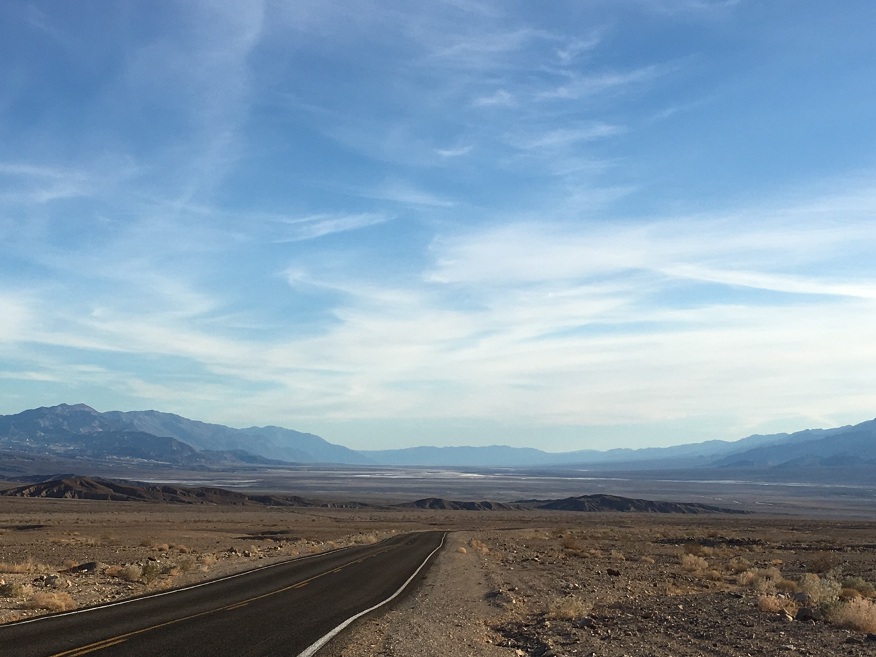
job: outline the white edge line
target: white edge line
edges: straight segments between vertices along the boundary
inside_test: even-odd
[[[350,549],[359,546],[348,546],[323,552],[286,559],[270,564],[238,572],[215,579],[211,579],[198,583],[166,591],[128,598],[119,601],[56,614],[44,615],[0,625],[0,631],[5,627],[10,627],[14,625],[20,625],[43,621],[60,617],[97,611],[111,607],[124,605],[148,599],[170,595],[214,584],[239,577],[245,576],[252,573],[276,567],[293,562],[307,560]]]
[[[439,545],[427,556],[423,562],[417,569],[399,589],[395,593],[385,600],[353,616],[340,624],[300,653],[297,657],[311,657],[326,644],[338,634],[358,619],[390,602],[401,594],[426,565],[435,553],[436,553],[443,547],[447,533],[445,532]]]

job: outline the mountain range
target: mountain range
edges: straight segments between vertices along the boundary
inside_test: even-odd
[[[306,499],[298,496],[254,495],[212,487],[191,487],[149,484],[141,482],[67,475],[0,491],[0,497],[16,497],[94,500],[209,505],[217,506],[248,505],[299,507],[328,507],[387,508],[363,503],[339,503]],[[456,501],[438,498],[426,498],[407,503],[392,505],[396,508],[443,510],[488,511],[551,510],[586,512],[624,512],[690,514],[711,513],[740,514],[748,511],[695,503],[679,503],[628,498],[610,495],[597,494],[550,500],[532,499],[509,503]]]
[[[805,472],[823,475],[852,469],[869,476],[876,464],[876,420],[838,428],[809,430],[788,434],[756,435],[734,441],[711,441],[663,448],[596,450],[550,453],[535,449],[504,446],[472,447],[415,447],[397,450],[356,451],[329,442],[315,435],[273,426],[239,429],[187,419],[178,415],[156,411],[100,412],[84,404],[62,404],[0,417],[0,475],[11,477],[49,471],[68,470],[77,464],[94,463],[153,467],[190,468],[261,467],[284,464],[325,464],[492,468],[578,468],[592,470],[708,470],[714,473],[759,472],[778,477]]]

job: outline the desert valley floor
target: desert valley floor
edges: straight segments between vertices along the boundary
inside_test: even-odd
[[[850,493],[830,489],[801,496],[799,487],[768,495],[744,486],[716,483],[697,486],[637,481],[574,483],[576,492],[612,492],[648,498],[733,503],[748,514],[585,513],[568,511],[471,511],[390,506],[414,491],[463,495],[488,492],[478,477],[399,477],[390,477],[397,482],[382,506],[374,502],[382,483],[373,477],[350,478],[335,500],[368,499],[372,506],[358,508],[233,506],[0,497],[0,622],[133,596],[338,546],[378,541],[395,533],[440,528],[450,531],[447,544],[416,589],[383,613],[363,619],[322,650],[326,656],[500,655],[545,657],[564,655],[678,655],[876,655],[876,531],[871,492],[862,488]],[[500,480],[493,493],[513,487],[513,493],[562,493],[570,484]],[[334,484],[321,477],[298,487],[311,496]]]

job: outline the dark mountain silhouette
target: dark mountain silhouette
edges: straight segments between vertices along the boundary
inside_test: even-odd
[[[407,503],[393,505],[398,508],[406,508],[448,510],[489,511],[508,510],[518,510],[522,508],[520,505],[492,502],[488,501],[473,502],[448,500],[434,497],[432,498],[426,498]]]
[[[597,494],[546,501],[530,500],[521,503],[536,509],[587,512],[629,512],[652,513],[693,514],[712,513],[724,513],[739,514],[748,512],[743,510],[726,508],[696,503],[681,503],[630,498],[601,494]]]
[[[186,487],[163,485],[71,475],[61,477],[10,489],[0,492],[1,496],[18,497],[149,502],[221,505],[256,505],[305,507],[320,506],[320,503],[293,496],[250,495],[213,487]]]

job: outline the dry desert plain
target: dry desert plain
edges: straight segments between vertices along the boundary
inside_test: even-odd
[[[814,501],[810,515],[799,498],[770,503],[769,512],[744,515],[425,510],[405,508],[309,508],[193,505],[0,497],[0,622],[143,594],[342,545],[377,541],[394,533],[439,528],[449,529],[448,543],[416,588],[383,613],[361,620],[322,650],[325,657],[385,655],[395,657],[495,655],[506,656],[597,655],[601,657],[668,655],[876,655],[876,525],[860,500],[845,511],[828,500]]]

